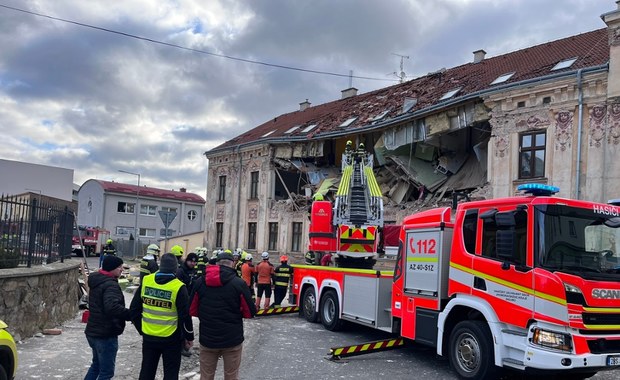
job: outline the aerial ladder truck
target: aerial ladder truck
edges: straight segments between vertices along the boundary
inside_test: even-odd
[[[336,265],[343,267],[370,268],[376,263],[377,248],[380,230],[383,225],[383,201],[381,192],[373,172],[373,155],[365,151],[362,143],[356,151],[347,148],[342,156],[342,177],[333,203],[316,196],[311,209],[311,221],[309,235],[310,241],[309,250],[320,255],[330,252],[336,255]]]

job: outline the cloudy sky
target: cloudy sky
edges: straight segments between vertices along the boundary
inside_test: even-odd
[[[614,0],[316,0],[310,1],[276,0],[0,0],[0,158],[74,169],[74,180],[78,185],[91,178],[135,183],[137,177],[117,172],[121,169],[141,174],[141,184],[168,189],[184,188],[205,196],[207,160],[202,153],[278,115],[295,111],[306,98],[314,105],[340,99],[340,91],[349,87],[348,73],[353,70],[353,85],[362,93],[396,83],[395,72],[400,72],[400,55],[409,56],[404,61],[404,71],[409,79],[446,67],[452,67],[472,61],[474,50],[485,49],[488,57],[606,26],[598,16],[616,8]],[[337,74],[330,75],[278,68],[273,65]]]

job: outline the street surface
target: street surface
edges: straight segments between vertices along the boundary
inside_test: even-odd
[[[245,322],[245,340],[240,379],[377,379],[381,378],[398,379],[422,378],[427,379],[457,379],[456,375],[450,370],[447,360],[437,357],[433,349],[415,345],[403,349],[381,352],[334,361],[327,360],[330,348],[389,338],[387,333],[348,324],[342,332],[332,332],[325,330],[321,324],[311,324],[294,314],[256,318]],[[19,366],[16,379],[58,379],[77,380],[83,378],[90,364],[91,352],[83,332],[85,327],[80,321],[80,315],[62,326],[63,334],[30,338],[18,344]],[[120,337],[115,380],[134,380],[138,378],[141,359],[141,338],[130,323]],[[198,345],[197,334],[192,357],[182,359],[181,379],[199,380]],[[603,380],[620,379],[620,370],[599,373],[591,379]],[[509,372],[503,379],[526,379],[523,375]],[[92,257],[90,267],[93,271],[98,266]],[[194,331],[198,332],[198,320],[194,317]],[[126,293],[127,306],[133,295]],[[222,379],[220,362],[217,379]]]

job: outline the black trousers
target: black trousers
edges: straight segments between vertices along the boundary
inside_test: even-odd
[[[277,284],[274,288],[274,294],[275,298],[274,305],[279,306],[281,306],[282,301],[284,300],[287,290],[288,286],[277,286]]]
[[[162,357],[164,373],[164,380],[178,380],[181,361],[181,356],[182,342],[174,343],[158,343],[143,341],[142,350],[142,361],[139,379],[142,380],[154,380],[156,375],[159,358]]]

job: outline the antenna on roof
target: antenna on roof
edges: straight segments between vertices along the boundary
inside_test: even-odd
[[[396,72],[390,73],[393,75],[399,78],[399,82],[402,83],[404,82],[407,76],[405,72],[404,71],[404,59],[408,59],[411,57],[394,53],[390,53],[393,55],[400,57],[400,73]]]
[[[352,88],[353,86],[352,82],[353,78],[353,70],[350,70],[349,73],[349,87],[347,88]]]

